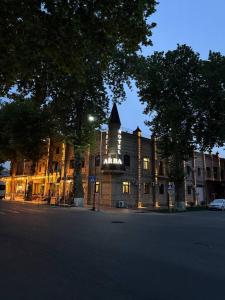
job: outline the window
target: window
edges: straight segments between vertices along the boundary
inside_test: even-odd
[[[189,174],[190,176],[191,170],[190,166],[186,166],[186,170],[188,176]]]
[[[96,181],[95,184],[95,193],[99,193],[100,191],[100,182]]]
[[[58,162],[55,162],[54,167],[54,171],[57,172],[58,172],[58,168],[59,164]]]
[[[82,168],[86,167],[85,166],[85,160],[82,160]]]
[[[95,167],[100,166],[100,155],[96,155],[98,156],[95,156],[95,166],[97,166]]]
[[[124,156],[124,165],[128,167],[130,166],[130,156],[126,154]]]
[[[70,163],[69,168],[72,169],[74,168],[74,160],[70,160]]]
[[[130,182],[126,181],[125,180],[122,184],[122,192],[125,194],[129,194],[130,192]]]
[[[164,194],[164,184],[160,184],[159,188],[159,192],[160,194]]]
[[[163,161],[160,161],[159,164],[159,175],[164,176],[164,166]]]
[[[0,186],[0,190],[3,191],[6,189],[6,186],[2,184]]]
[[[201,176],[201,168],[198,168],[198,176]]]
[[[208,179],[209,178],[211,178],[211,171],[210,167],[206,167],[206,171]]]
[[[149,170],[150,168],[150,159],[148,158],[144,158],[143,161],[143,169],[145,170]]]
[[[150,184],[148,183],[144,183],[144,194],[149,194],[150,192]]]
[[[57,161],[53,161],[52,164],[52,172],[58,172],[58,167],[59,163]]]
[[[58,146],[56,149],[56,154],[59,154],[60,150],[60,148]]]
[[[193,186],[187,186],[187,191],[188,195],[191,195],[192,187]]]
[[[224,180],[224,170],[222,168],[221,173],[221,180]]]
[[[216,167],[213,168],[214,175],[214,179],[217,179],[218,175],[218,168]]]

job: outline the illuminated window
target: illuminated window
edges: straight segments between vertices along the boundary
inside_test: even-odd
[[[150,184],[148,183],[144,183],[144,194],[149,194],[150,192]]]
[[[125,183],[125,180],[122,184],[122,190],[124,194],[129,194],[130,192],[130,182],[128,182],[126,181]]]
[[[148,158],[144,158],[143,161],[143,166],[144,170],[149,170],[150,168],[150,159]]]
[[[96,181],[95,184],[95,193],[99,193],[100,191],[100,182]]]

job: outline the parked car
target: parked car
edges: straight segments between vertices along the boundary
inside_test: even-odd
[[[209,209],[221,210],[225,210],[225,199],[214,199],[208,206]]]

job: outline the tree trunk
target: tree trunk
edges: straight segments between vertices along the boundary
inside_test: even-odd
[[[182,210],[186,210],[185,195],[185,176],[184,165],[184,161],[177,157],[175,161],[175,171],[176,171],[174,183],[175,185],[175,197],[176,209],[182,211]]]
[[[73,188],[74,202],[75,206],[79,206],[83,207],[84,203],[84,193],[82,179],[82,162],[83,154],[80,147],[76,145],[74,145],[74,181]]]
[[[175,195],[176,209],[179,210],[186,210],[185,199],[185,185],[184,181],[175,181]]]
[[[169,162],[169,170],[168,168],[169,180],[174,183],[175,189],[175,206],[177,210],[184,210],[186,209],[185,196],[185,175],[184,162],[183,158],[180,154],[179,152],[175,153],[174,153]]]

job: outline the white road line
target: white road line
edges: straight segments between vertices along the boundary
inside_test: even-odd
[[[9,213],[7,212],[11,213],[18,214],[21,212],[15,210],[5,209],[3,209],[3,212]]]

